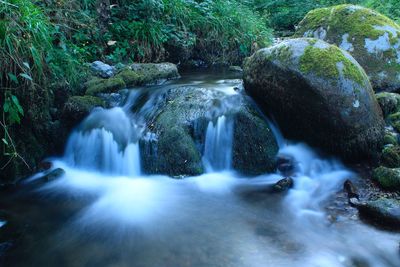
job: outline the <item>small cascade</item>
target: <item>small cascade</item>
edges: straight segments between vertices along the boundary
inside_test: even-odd
[[[203,162],[206,168],[207,172],[212,172],[224,170],[228,170],[231,168],[232,156],[233,134],[234,125],[233,124],[233,120],[223,115],[219,117],[215,123],[211,121],[209,123],[206,132],[205,144],[204,149]]]
[[[100,109],[93,111],[89,116],[82,124],[79,129],[72,134],[68,142],[65,155],[66,161],[70,166],[93,171],[98,171],[113,175],[137,176],[140,175],[140,160],[139,147],[137,139],[138,132],[137,128],[127,114],[126,109],[117,107],[108,110]]]

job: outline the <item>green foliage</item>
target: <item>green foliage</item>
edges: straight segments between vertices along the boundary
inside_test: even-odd
[[[366,0],[364,4],[366,6],[376,10],[386,15],[394,20],[398,23],[400,23],[400,1],[396,0],[387,0],[383,1],[373,0]]]

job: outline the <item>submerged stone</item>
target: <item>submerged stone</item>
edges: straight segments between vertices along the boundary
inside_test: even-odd
[[[400,88],[400,26],[390,19],[383,15],[370,9],[359,6],[351,5],[340,5],[336,6],[311,10],[300,23],[294,37],[311,37],[320,39],[335,45],[348,52],[354,57],[365,70],[368,75],[375,90],[393,91]]]
[[[324,149],[328,152],[336,154],[353,161],[364,158],[372,158],[376,157],[383,141],[384,129],[384,123],[381,110],[376,100],[367,76],[359,64],[346,52],[337,47],[316,39],[301,38],[287,40],[273,47],[260,50],[245,62],[244,75],[245,89],[261,107],[263,111],[273,116],[284,133],[288,138],[303,140]]]

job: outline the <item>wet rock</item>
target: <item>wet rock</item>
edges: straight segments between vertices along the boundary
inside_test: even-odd
[[[218,117],[223,115],[230,119],[234,120],[232,155],[232,162],[233,168],[241,172],[255,175],[271,171],[275,168],[275,157],[278,151],[277,143],[269,126],[255,110],[247,98],[242,95],[227,95],[219,91],[202,88],[188,87],[175,87],[165,92],[159,97],[160,101],[147,117],[148,133],[141,141],[141,148],[142,168],[147,173],[156,173],[167,174],[171,176],[190,175],[198,175],[204,172],[201,156],[204,149],[206,130],[210,121],[215,121]]]
[[[359,6],[349,5],[341,5],[332,7],[317,9],[309,12],[298,26],[295,37],[312,37],[321,39],[331,44],[334,44],[350,53],[360,64],[365,70],[368,75],[375,90],[394,91],[400,88],[400,77],[399,73],[400,65],[400,26],[390,19],[383,15],[370,9]]]
[[[161,84],[167,80],[179,78],[180,76],[176,65],[171,63],[157,63],[159,64],[151,63],[135,63],[130,66],[130,69],[136,73],[139,77],[139,84]]]
[[[394,93],[383,92],[376,94],[376,98],[383,112],[383,114],[385,118],[389,116],[391,114],[393,114],[400,111],[400,94]]]
[[[278,192],[278,193],[287,191],[288,190],[293,187],[294,183],[293,179],[289,177],[282,179],[277,182],[273,185],[272,189],[274,192]]]
[[[294,158],[290,156],[280,154],[277,158],[277,170],[282,173],[282,174],[287,176],[293,174],[295,170],[295,165]]]
[[[115,71],[115,68],[111,66],[100,61],[93,61],[95,62],[91,63],[91,70],[97,75],[103,78],[109,78],[113,76]]]
[[[51,161],[43,160],[45,161],[42,161],[40,162],[38,167],[39,169],[39,171],[46,171],[52,168],[53,164]]]
[[[302,140],[349,160],[353,161],[366,158],[376,158],[380,151],[384,133],[384,122],[381,110],[376,100],[367,76],[359,64],[346,52],[337,47],[316,39],[301,38],[288,40],[270,48],[260,50],[246,60],[244,70],[244,81],[245,89],[259,105],[263,111],[273,116],[284,133],[288,138]]]
[[[97,94],[104,93],[113,93],[118,91],[119,90],[126,88],[126,85],[124,81],[121,77],[111,77],[113,78],[106,79],[98,78],[94,78],[85,83],[85,87],[87,88],[85,94],[87,95],[96,96]]]
[[[357,206],[361,217],[376,224],[380,226],[387,227],[392,228],[390,229],[400,230],[400,201],[392,199],[384,198],[378,198],[380,199],[365,202],[358,205]]]
[[[391,168],[396,168],[400,167],[400,147],[398,146],[391,145],[387,145],[382,151],[381,159],[381,163],[385,166]]]
[[[62,113],[62,117],[64,122],[70,126],[76,126],[80,122],[96,107],[105,107],[105,104],[103,100],[97,97],[93,96],[71,96],[64,105]]]
[[[347,194],[348,198],[350,201],[351,202],[355,202],[353,201],[355,200],[351,201],[351,199],[356,199],[359,200],[359,195],[356,188],[353,183],[349,180],[346,180],[343,185],[344,189]]]
[[[377,168],[373,171],[373,173],[372,178],[384,189],[392,191],[396,191],[400,190],[400,169],[398,168],[389,168],[381,166]]]

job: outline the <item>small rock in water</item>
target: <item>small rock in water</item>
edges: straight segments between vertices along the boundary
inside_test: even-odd
[[[278,155],[277,158],[277,170],[283,174],[283,175],[288,176],[292,174],[295,170],[295,165],[294,160],[292,157],[285,155]]]
[[[359,195],[356,188],[353,183],[349,180],[346,180],[344,183],[344,190],[346,191],[350,204],[351,204],[350,200],[354,199],[359,200]]]
[[[273,191],[276,192],[283,192],[289,190],[291,188],[292,188],[294,183],[292,178],[288,177],[283,179],[282,179],[277,182],[273,185]]]
[[[97,75],[103,78],[109,78],[113,76],[115,71],[115,68],[107,64],[100,61],[94,61],[91,65],[91,70]]]
[[[51,169],[53,165],[52,162],[44,160],[45,161],[40,162],[39,167],[39,171],[45,171]]]

